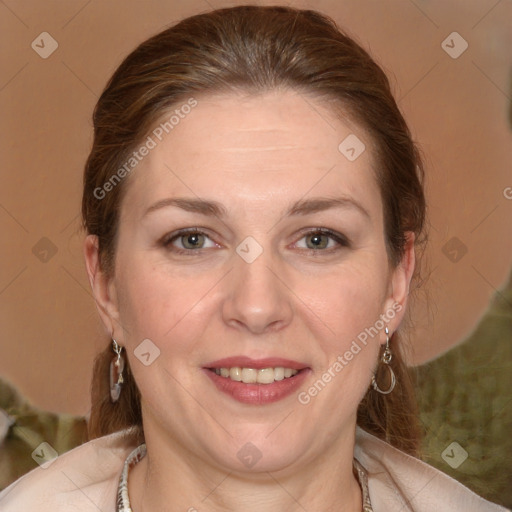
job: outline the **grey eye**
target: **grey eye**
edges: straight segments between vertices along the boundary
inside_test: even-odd
[[[181,240],[183,248],[188,249],[194,249],[203,248],[206,239],[205,235],[198,233],[189,233],[179,237],[179,240]]]
[[[316,233],[314,234],[308,235],[304,238],[307,240],[306,244],[309,249],[323,249],[328,247],[330,236],[320,233]]]

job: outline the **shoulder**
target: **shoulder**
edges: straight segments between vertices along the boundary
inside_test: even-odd
[[[118,481],[126,457],[134,447],[129,431],[123,431],[90,441],[54,459],[50,464],[36,468],[13,483],[0,493],[0,511],[7,512],[25,510],[36,510],[40,512],[52,512],[69,511],[71,504],[73,510],[87,511],[112,510],[116,500]]]
[[[434,509],[438,512],[465,512],[469,510],[473,512],[503,512],[507,509],[485,500],[449,476],[418,459],[404,453],[385,442],[357,427],[356,434],[355,457],[367,471],[370,498],[375,512],[391,510],[400,510],[414,512],[430,512]]]

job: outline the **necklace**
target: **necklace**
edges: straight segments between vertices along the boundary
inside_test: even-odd
[[[120,477],[117,496],[116,512],[133,512],[131,508],[128,492],[128,474],[131,468],[141,460],[146,454],[146,445],[142,444],[131,452],[125,460],[122,472]],[[363,512],[373,512],[369,494],[367,473],[363,466],[354,457],[353,466],[362,492],[363,504]]]
[[[116,512],[132,512],[132,511],[128,494],[128,474],[130,469],[146,455],[146,444],[142,444],[136,448],[129,454],[124,463],[123,469],[121,474],[118,487],[116,507]]]

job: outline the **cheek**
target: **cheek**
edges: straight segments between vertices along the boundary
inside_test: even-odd
[[[355,265],[343,265],[323,276],[316,275],[315,279],[301,278],[296,289],[298,295],[303,303],[315,313],[319,324],[324,323],[324,332],[330,332],[336,343],[344,343],[349,342],[361,332],[375,324],[382,313],[386,297],[387,283],[386,267],[380,262],[369,256],[365,262],[363,258]]]
[[[142,339],[149,338],[159,346],[166,340],[172,340],[174,349],[179,349],[181,338],[185,341],[194,337],[194,331],[200,327],[199,319],[204,317],[206,307],[211,306],[211,292],[219,278],[216,273],[195,278],[191,273],[185,277],[181,271],[155,265],[147,259],[142,257],[129,260],[120,261],[118,275],[119,307],[120,318],[125,332],[125,343],[131,346],[138,344]],[[186,335],[182,336],[184,328]]]
[[[347,411],[355,411],[358,404],[367,391],[378,355],[380,344],[383,340],[383,329],[379,318],[383,313],[386,287],[385,268],[373,264],[347,267],[323,280],[317,281],[317,287],[305,281],[300,292],[304,302],[315,314],[309,314],[309,330],[313,332],[317,350],[317,371],[311,387],[302,390],[301,404],[313,402],[312,408],[320,410],[326,407],[330,409],[336,424],[343,422]],[[304,318],[307,311],[304,307]]]

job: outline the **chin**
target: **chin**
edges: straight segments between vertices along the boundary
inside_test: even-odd
[[[254,474],[266,472],[276,472],[284,470],[295,463],[299,457],[307,451],[308,443],[305,439],[299,440],[283,426],[282,433],[277,434],[275,425],[261,426],[259,432],[253,428],[248,432],[241,431],[234,435],[234,439],[230,440],[230,445],[222,454],[218,454],[219,460],[223,458],[222,464],[227,466],[230,470],[242,473],[249,473]],[[225,453],[231,453],[232,457],[225,461]]]

